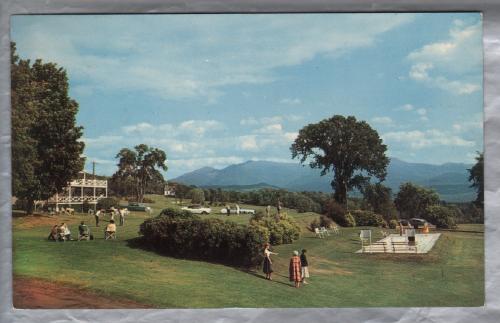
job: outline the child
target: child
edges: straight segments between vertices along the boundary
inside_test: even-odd
[[[310,277],[309,275],[308,266],[308,262],[306,256],[306,249],[302,249],[302,252],[300,256],[301,265],[302,281],[304,284],[308,284],[306,280],[305,279]]]

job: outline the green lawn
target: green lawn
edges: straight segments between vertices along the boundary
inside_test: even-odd
[[[303,228],[303,235],[295,244],[278,246],[273,249],[280,254],[273,257],[275,273],[272,281],[263,280],[261,271],[249,272],[218,264],[166,257],[152,252],[131,247],[127,240],[138,236],[138,227],[148,215],[141,212],[134,212],[127,218],[125,227],[118,227],[118,239],[114,241],[105,241],[101,238],[105,220],[99,228],[95,228],[93,218],[83,215],[56,217],[17,217],[13,219],[14,274],[76,285],[104,295],[127,298],[161,308],[265,307],[313,307],[418,306],[481,306],[484,302],[484,237],[482,225],[464,225],[459,232],[445,231],[431,252],[426,255],[371,255],[353,253],[360,248],[357,236],[360,228],[342,229],[341,235],[318,239],[305,228],[316,215],[312,213],[299,214],[291,210],[286,210]],[[77,233],[77,223],[82,219],[87,220],[97,238],[93,241],[50,242],[46,240],[51,225],[64,221],[69,222],[72,233]],[[288,262],[292,251],[307,248],[311,275],[310,284],[300,289],[292,288],[288,280]],[[154,195],[153,216],[167,205],[174,205],[173,201]],[[222,215],[212,214],[208,216],[244,223],[248,221],[249,215]],[[380,234],[379,229],[374,229],[376,235]]]

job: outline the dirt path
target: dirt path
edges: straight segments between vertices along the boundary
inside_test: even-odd
[[[120,299],[101,296],[92,292],[69,286],[62,286],[58,284],[38,279],[14,277],[13,286],[13,299],[14,307],[21,309],[57,309],[80,308],[105,309],[128,308],[126,309],[141,308],[153,308],[151,306],[124,299]]]

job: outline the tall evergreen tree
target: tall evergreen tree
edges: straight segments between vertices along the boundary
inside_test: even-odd
[[[32,213],[35,200],[45,200],[62,190],[83,168],[84,160],[81,156],[84,148],[84,143],[80,141],[83,128],[76,125],[76,114],[78,110],[78,104],[70,98],[68,92],[69,86],[66,71],[54,63],[44,63],[40,60],[36,60],[33,64],[28,60],[21,59],[17,56],[15,44],[11,43],[11,81],[12,127],[12,159],[13,195],[26,201],[26,210],[28,214]]]
[[[473,182],[470,186],[476,188],[477,192],[477,196],[475,202],[476,206],[483,208],[484,206],[484,153],[477,153],[480,154],[476,158],[476,164],[470,169],[468,169],[469,173],[469,181]]]

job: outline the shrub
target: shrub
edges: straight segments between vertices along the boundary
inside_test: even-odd
[[[171,208],[167,208],[162,210],[159,216],[166,217],[173,219],[196,219],[200,217],[186,210],[182,210]]]
[[[329,228],[333,226],[334,225],[334,221],[326,216],[325,215],[321,215],[319,218],[319,223],[321,227],[324,227]]]
[[[340,225],[344,226],[348,226],[348,222],[346,218],[346,211],[344,207],[333,200],[329,199],[325,204],[324,207],[325,211],[325,215]]]
[[[315,218],[312,222],[311,220],[310,226],[310,228],[313,232],[316,228],[320,228],[321,226],[320,222],[318,218]]]
[[[355,220],[357,226],[368,226],[387,227],[387,223],[386,222],[381,215],[375,213],[370,211],[357,210],[353,210],[351,213]]]
[[[240,225],[230,221],[223,221],[219,219],[184,218],[168,211],[163,215],[147,220],[140,225],[140,231],[143,243],[158,251],[174,256],[203,259],[238,265],[251,266],[259,264],[262,260],[262,246],[269,241],[269,233],[266,228],[253,225],[248,226]]]
[[[112,207],[119,207],[119,202],[117,199],[110,197],[106,197],[108,198],[103,198],[98,200],[97,205],[97,209],[108,209]]]
[[[398,225],[399,225],[397,220],[393,219],[391,219],[388,224],[388,225],[390,229],[394,229],[398,227]]]
[[[269,230],[269,240],[271,244],[275,245],[292,243],[293,241],[298,239],[300,235],[300,228],[293,219],[287,217],[286,213],[282,213],[278,219],[274,217],[264,217],[259,221],[252,222],[257,225],[263,226]]]
[[[355,219],[352,215],[352,214],[348,212],[344,216],[344,226],[349,227],[355,227],[357,224]]]
[[[423,218],[433,224],[438,228],[456,228],[456,223],[453,217],[454,213],[453,210],[448,207],[442,206],[430,206],[426,208]]]

